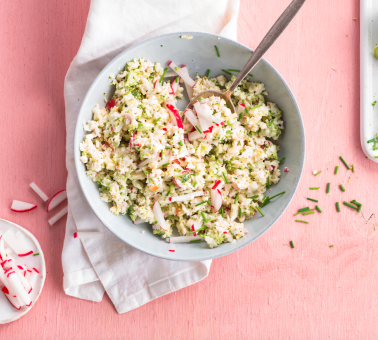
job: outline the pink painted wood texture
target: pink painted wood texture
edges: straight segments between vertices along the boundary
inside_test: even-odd
[[[377,165],[366,159],[359,145],[359,0],[308,0],[300,14],[266,56],[288,82],[296,97],[302,112],[306,130],[307,154],[303,177],[293,202],[276,225],[257,241],[234,254],[215,260],[209,277],[202,282],[156,300],[138,309],[119,316],[107,296],[98,304],[69,297],[63,294],[61,256],[65,224],[64,218],[51,228],[46,221],[52,215],[46,213],[40,200],[27,185],[33,180],[49,195],[65,187],[65,130],[63,88],[65,74],[80,45],[90,1],[64,0],[15,0],[0,2],[0,41],[1,109],[0,216],[26,227],[39,239],[46,255],[48,275],[42,296],[32,311],[18,322],[0,327],[0,339],[230,339],[378,339],[377,265],[378,261],[376,219],[378,194]],[[239,41],[254,49],[265,33],[291,0],[242,0],[238,26]],[[309,205],[306,197],[318,198],[324,213],[307,216],[308,225],[295,223],[292,216],[297,209]],[[10,211],[12,198],[37,203],[41,206],[29,213],[19,214]],[[340,214],[335,211],[335,202],[356,199],[364,204],[360,214],[342,205]],[[349,172],[337,158],[341,155],[357,169],[355,173]],[[327,181],[332,183],[331,194],[324,194]],[[310,186],[321,186],[321,191],[309,191]],[[322,170],[321,174],[314,178],[312,170]],[[338,187],[341,182],[347,191],[343,194]],[[340,166],[338,175],[332,174],[336,165]],[[290,249],[289,240],[294,240],[295,249]]]

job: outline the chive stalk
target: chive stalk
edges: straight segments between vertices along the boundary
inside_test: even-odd
[[[313,175],[316,176],[322,172],[323,171],[319,171],[315,174]]]
[[[321,209],[317,204],[315,208],[318,210],[319,213],[322,213],[322,210]]]
[[[239,193],[238,193],[235,198],[234,203],[235,205],[237,202],[239,197]]]
[[[206,75],[207,79],[208,78],[210,73],[210,69],[208,69]]]
[[[208,201],[203,201],[195,205],[195,207],[202,205],[206,203],[208,203]]]
[[[229,184],[229,182],[224,172],[222,172],[224,179],[226,184]]]
[[[339,157],[340,159],[344,164],[349,171],[350,169],[349,165],[345,162],[345,161],[342,156]]]
[[[302,208],[297,211],[299,212],[303,212],[309,210],[309,207],[304,207],[306,208]]]
[[[318,202],[319,201],[311,198],[308,198],[306,199],[314,202]]]
[[[290,244],[291,248],[295,248],[294,245],[293,241],[291,239]]]
[[[201,239],[195,239],[197,240],[193,240],[189,241],[190,243],[201,242]]]
[[[343,204],[353,209],[357,210],[358,208],[355,206],[345,201],[343,201]]]
[[[256,205],[256,209],[261,215],[263,218],[265,216],[262,212],[260,208],[257,206]]]
[[[227,74],[232,75],[231,73],[223,69],[222,70],[223,72]]]
[[[205,212],[201,212],[202,217],[205,223],[209,222],[208,221],[204,213]]]
[[[308,215],[313,214],[316,212],[314,211],[308,211],[310,212],[306,212],[301,215]]]
[[[336,173],[337,175],[338,171],[339,166],[336,166],[334,172],[335,175]]]
[[[308,189],[313,190],[317,190],[321,188],[319,187],[311,187]]]
[[[219,51],[217,46],[215,44],[215,49],[218,57],[220,57]]]
[[[342,191],[345,192],[345,189],[341,183],[339,186]]]
[[[298,220],[294,220],[297,222],[308,224],[310,223],[308,221]]]
[[[248,198],[250,199],[254,199],[259,197],[259,195],[255,195],[251,197]]]
[[[327,183],[326,192],[327,193],[331,192],[330,191],[330,183]]]
[[[163,83],[163,79],[168,69],[169,68],[164,68],[163,74],[162,74],[160,82],[162,84]]]
[[[340,207],[339,202],[336,202],[336,206],[337,212],[340,212]]]
[[[279,163],[282,163],[285,159],[285,157],[283,157],[280,161],[279,159]]]

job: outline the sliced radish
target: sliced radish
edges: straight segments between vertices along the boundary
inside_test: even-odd
[[[16,200],[13,200],[11,208],[12,211],[19,212],[25,212],[30,211],[38,207],[37,206],[37,205],[24,202]]]
[[[168,231],[168,228],[165,221],[163,213],[160,206],[159,202],[156,200],[153,206],[153,212],[156,219],[158,223],[163,230]]]
[[[26,272],[25,277],[25,278],[30,284],[30,279],[32,272],[32,271],[28,269]]]
[[[170,104],[166,104],[166,106],[170,112],[171,117],[174,124],[178,126],[178,127],[183,129],[184,128],[183,125],[180,115],[176,108],[172,105]]]
[[[236,111],[236,112],[238,115],[245,110],[245,105],[241,103],[239,103],[237,108]]]
[[[219,210],[222,206],[222,195],[220,191],[221,190],[215,189],[211,189],[211,203],[214,209],[214,212],[220,211]]]
[[[198,191],[189,194],[178,196],[173,197],[169,197],[168,200],[170,202],[178,202],[190,200],[192,200],[196,197],[205,195],[203,191]]]
[[[203,110],[201,110],[201,115],[208,120],[209,120],[217,124],[222,124],[222,120],[221,120],[217,118],[212,115],[211,109],[207,103],[205,104],[203,104]]]
[[[194,232],[197,230],[201,228],[201,224],[199,220],[196,220],[194,224],[191,227],[192,231],[194,231],[193,236],[197,236],[197,232]]]
[[[238,191],[240,191],[241,190],[237,183],[236,182],[232,182],[231,184],[234,189]]]
[[[156,161],[160,159],[160,156],[155,156],[155,157],[148,159],[145,160],[140,163],[139,163],[138,167],[140,168],[154,161]]]
[[[9,302],[15,309],[20,310],[21,308],[21,306],[17,298],[9,294],[7,287],[4,286],[2,290],[4,294],[8,300]],[[8,293],[6,293],[7,291]]]
[[[57,206],[67,198],[67,193],[65,189],[64,189],[55,194],[50,200],[47,206],[47,212],[51,211],[53,209]]]
[[[8,231],[3,234],[3,236],[4,240],[11,249],[20,257],[28,256],[29,255],[33,254],[33,250],[31,250],[25,241],[26,241],[25,237],[24,239],[19,238],[9,229]]]
[[[33,182],[31,184],[30,182],[30,187],[40,196],[43,201],[47,201],[48,200],[48,196]]]
[[[76,237],[74,238],[87,239],[91,239],[103,237],[105,235],[101,232],[82,232],[78,231],[80,232],[76,232]]]
[[[192,110],[188,109],[186,109],[184,113],[185,116],[192,125],[193,127],[198,126],[199,126],[199,122],[197,117],[195,115]]]
[[[148,222],[143,219],[139,217],[138,216],[134,222],[133,220],[133,224],[136,225]]]
[[[67,206],[64,208],[55,215],[50,219],[48,221],[49,224],[52,225],[58,221],[60,219],[66,214],[68,213],[68,206]]]
[[[181,185],[180,181],[175,178],[174,177],[173,181],[176,187],[181,188],[183,188],[182,183]]]
[[[28,294],[30,294],[32,290],[32,286],[30,284],[26,279],[23,274],[24,268],[21,266],[15,265],[14,264],[13,269],[16,273],[19,279],[25,290]],[[10,259],[14,262],[15,262],[11,257]]]
[[[203,240],[203,238],[194,236],[181,236],[177,237],[174,237],[166,238],[166,242],[171,243],[187,243],[194,240]]]
[[[37,282],[39,275],[39,271],[37,269],[33,268],[33,270],[28,270],[26,275],[25,277],[28,281],[32,288],[35,288],[35,286]]]
[[[201,129],[204,134],[212,125],[210,121],[206,118],[205,118],[203,114],[206,113],[204,106],[204,105],[208,105],[205,103],[201,103],[197,101],[198,102],[194,103],[194,106],[198,115],[198,121],[199,119]]]
[[[191,87],[194,87],[195,83],[195,82],[191,77],[190,79],[189,73],[186,66],[184,66],[180,68],[174,63],[171,60],[168,64],[168,66],[172,68],[172,70],[178,74],[183,80],[186,83]]]
[[[172,90],[174,94],[176,94],[178,90],[179,87],[179,83],[180,77],[176,76],[173,81],[172,84]]]
[[[188,137],[189,141],[193,141],[199,138],[203,137],[203,134],[199,133],[196,129],[196,131],[194,131],[188,134]]]
[[[6,253],[4,249],[4,238],[2,235],[0,238],[0,255],[2,259],[2,260],[6,260]]]
[[[32,300],[31,300],[29,295],[25,290],[21,282],[15,272],[16,271],[11,271],[11,272],[7,274],[8,281],[10,285],[14,291],[16,295],[25,305],[29,307],[32,303]]]
[[[214,189],[218,188],[219,185],[223,183],[222,182],[221,180],[217,180],[214,184],[212,188],[212,189],[216,190]]]

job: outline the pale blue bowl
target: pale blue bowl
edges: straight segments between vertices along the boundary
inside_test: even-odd
[[[205,242],[188,244],[175,244],[175,252],[170,252],[168,243],[152,233],[152,228],[149,224],[134,225],[128,216],[115,216],[109,210],[109,205],[100,200],[97,184],[86,176],[84,166],[80,161],[79,145],[85,136],[85,132],[82,127],[82,122],[92,119],[91,111],[94,105],[103,103],[103,96],[106,92],[109,99],[115,88],[109,87],[109,75],[119,72],[130,59],[143,57],[151,62],[160,62],[163,67],[167,67],[167,61],[172,60],[178,65],[185,64],[189,67],[191,77],[195,79],[195,72],[203,75],[210,69],[210,76],[224,75],[230,77],[220,70],[225,69],[241,69],[250,56],[252,50],[241,44],[231,40],[211,34],[190,32],[183,32],[159,36],[146,40],[131,47],[120,54],[105,67],[94,81],[87,93],[79,113],[75,134],[75,161],[77,173],[84,194],[93,210],[106,227],[123,241],[135,248],[151,255],[171,260],[192,261],[211,259],[229,254],[251,243],[268,230],[281,216],[289,204],[297,188],[303,168],[305,156],[305,140],[304,127],[299,108],[292,92],[280,74],[265,60],[260,61],[252,71],[254,81],[263,82],[269,94],[266,99],[276,103],[283,112],[283,116],[285,129],[278,141],[280,147],[279,158],[285,157],[285,161],[280,167],[282,174],[279,184],[271,186],[272,191],[268,191],[269,197],[282,191],[287,191],[283,196],[263,208],[265,218],[257,214],[251,219],[245,222],[245,226],[248,231],[246,236],[232,244],[228,243],[222,244],[216,248],[210,250]],[[178,102],[178,106],[181,110],[186,106],[188,98]],[[192,35],[193,39],[180,39],[179,35]],[[216,55],[214,45],[218,46],[220,57]],[[282,172],[286,166],[291,170],[287,173]],[[145,233],[141,234],[142,229]]]

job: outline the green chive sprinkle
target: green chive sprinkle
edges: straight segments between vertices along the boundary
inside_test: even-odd
[[[183,142],[181,140],[177,143],[181,146],[183,146]]]
[[[188,231],[188,233],[191,233],[198,232],[207,228],[208,227],[204,225],[204,226],[194,231]]]
[[[167,193],[168,194],[164,197],[167,198],[168,197],[171,191],[170,189]]]
[[[259,197],[259,195],[255,195],[251,197],[248,198],[250,199],[254,199]]]
[[[335,246],[333,245],[328,246],[331,248]]]
[[[339,166],[336,166],[334,172],[334,174],[337,174]]]
[[[34,253],[36,254],[33,254],[33,256],[37,256],[41,254],[38,253]]]
[[[313,190],[317,190],[321,188],[319,187],[311,187],[308,189]]]
[[[295,248],[294,245],[293,241],[291,239],[290,244],[291,248]]]
[[[217,46],[215,45],[216,52],[218,57],[220,57],[219,51]]]
[[[239,196],[239,194],[237,194],[234,201],[234,204],[236,204],[238,200]]]
[[[340,207],[339,202],[336,202],[336,208],[339,213],[340,211]]]
[[[222,206],[221,210],[222,218],[224,218],[224,210]]]
[[[330,191],[330,183],[327,183],[326,192],[327,193],[331,192]]]
[[[248,107],[248,110],[252,110],[258,108],[262,106],[262,104],[252,107]]]
[[[343,204],[353,209],[357,210],[358,208],[355,206],[345,201],[344,200]]]
[[[210,69],[208,69],[206,75],[207,79],[208,78],[210,73]]]
[[[342,156],[339,157],[340,159],[344,164],[349,171],[350,169],[349,165],[345,162],[345,161]]]
[[[206,203],[208,203],[208,201],[203,201],[195,205],[196,207]]]
[[[309,222],[301,220],[294,220],[297,222],[309,224]]]
[[[306,215],[313,214],[316,212],[312,210],[313,211],[306,212],[301,215]]]
[[[230,130],[228,130],[227,129],[226,134],[232,134],[232,131]]]
[[[226,184],[229,184],[229,182],[224,172],[222,172],[224,179]]]
[[[374,156],[374,158],[378,158],[378,156]]]
[[[201,242],[201,239],[195,239],[197,240],[193,240],[189,241],[190,243]]]
[[[170,146],[165,146],[165,149],[172,149],[172,147]]]
[[[323,171],[319,171],[313,176],[316,176],[322,172]]]
[[[174,218],[176,216],[174,215],[168,215],[167,218]]]
[[[345,192],[345,189],[341,183],[339,186],[342,191]]]
[[[299,214],[301,214],[301,212],[297,212],[297,213],[292,216],[295,216]]]
[[[222,70],[223,72],[227,74],[232,75],[231,73],[223,69]]]
[[[352,165],[352,172],[355,173],[354,165]]]
[[[309,207],[304,207],[306,208],[302,208],[297,211],[299,212],[303,212],[309,210]]]
[[[164,148],[161,152],[160,158],[162,159],[160,160],[163,160],[164,150]]]
[[[318,205],[317,204],[315,208],[318,210],[319,213],[322,213],[322,211]]]
[[[205,212],[201,212],[201,214],[205,223],[209,222],[208,221],[204,213]]]
[[[157,118],[157,119],[153,121],[153,124],[155,124],[162,118],[161,117]]]
[[[164,164],[163,163],[162,167],[165,167],[169,165],[170,163],[169,162]]]
[[[134,92],[134,88],[130,89],[125,95],[127,95],[131,93],[133,90]]]
[[[265,216],[262,212],[260,208],[257,206],[256,207],[257,210],[261,215],[263,218]]]
[[[228,69],[228,71],[233,72],[240,73],[241,71],[240,70],[232,69]],[[253,75],[252,74],[248,74],[248,76],[253,77]]]
[[[195,128],[201,135],[202,133],[201,129],[197,126],[195,126]]]
[[[358,210],[357,208],[357,212],[360,212],[362,207],[362,205],[359,205]]]
[[[279,159],[279,163],[282,163],[285,159],[285,157],[283,157],[280,161]]]
[[[168,69],[169,68],[164,68],[164,71],[161,77],[160,83],[163,83],[163,79]]]
[[[241,218],[241,214],[242,212],[240,207],[239,206],[238,217]]]
[[[314,202],[318,202],[319,201],[311,198],[308,198],[306,199]]]
[[[361,205],[363,205],[355,200],[354,200],[350,202],[353,203],[359,206]]]
[[[375,138],[372,139],[367,141],[367,143],[373,143],[375,140]]]
[[[270,200],[278,196],[285,194],[285,190],[284,192],[282,192],[271,197],[268,199]]]
[[[240,121],[242,118],[242,112],[240,112],[238,117],[238,121]]]
[[[268,176],[267,179],[267,187],[270,187],[270,176]]]

